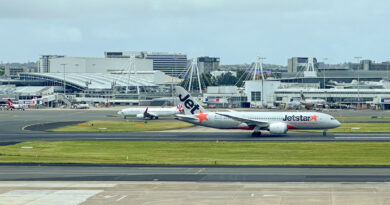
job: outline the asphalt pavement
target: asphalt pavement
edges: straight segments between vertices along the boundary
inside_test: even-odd
[[[305,168],[271,167],[267,168],[255,167],[231,167],[227,166],[223,167],[197,166],[188,167],[172,166],[167,167],[161,166],[123,166],[88,166],[84,165],[80,166],[41,166],[12,166],[0,165],[0,181],[30,181],[34,180],[41,181],[181,181],[204,182],[390,182],[390,168]]]

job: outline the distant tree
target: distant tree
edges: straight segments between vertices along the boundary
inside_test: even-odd
[[[214,86],[216,85],[216,81],[214,77],[208,72],[204,73],[203,72],[200,76],[200,79],[202,87],[203,88],[205,88],[209,86]],[[189,76],[185,76],[183,81],[181,82],[180,86],[184,87],[184,88],[188,89],[189,81]],[[199,89],[198,80],[193,75],[192,84],[192,89]]]
[[[222,85],[235,85],[237,81],[237,78],[234,76],[233,76],[231,72],[226,72],[228,73],[223,73],[222,75],[218,76],[216,80],[217,80],[217,85],[221,86]]]
[[[5,68],[4,67],[0,67],[0,76],[4,75],[4,72]]]

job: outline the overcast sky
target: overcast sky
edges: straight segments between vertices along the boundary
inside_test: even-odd
[[[184,53],[190,58],[198,56],[220,56],[222,64],[248,63],[255,60],[256,56],[266,57],[265,63],[286,65],[288,57],[297,56],[313,56],[320,60],[326,57],[329,63],[353,61],[356,55],[379,62],[390,60],[390,1],[380,0],[230,0],[109,0],[0,0],[0,62],[18,62],[37,61],[41,54],[56,54],[85,57],[103,57],[105,51],[160,51]]]

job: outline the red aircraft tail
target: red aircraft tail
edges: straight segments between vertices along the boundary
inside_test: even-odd
[[[12,103],[12,100],[10,99],[8,99],[8,105],[11,109],[15,109],[15,108]]]

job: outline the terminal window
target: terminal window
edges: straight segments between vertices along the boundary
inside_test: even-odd
[[[261,92],[251,92],[251,101],[261,101]]]

